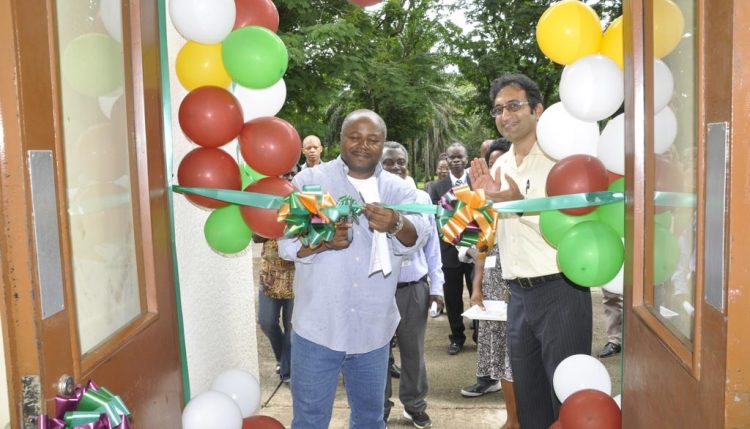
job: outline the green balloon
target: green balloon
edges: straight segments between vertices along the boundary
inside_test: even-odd
[[[612,280],[618,273],[623,263],[624,249],[621,239],[611,227],[599,221],[586,221],[573,226],[561,239],[558,246],[557,261],[562,271],[570,280],[579,285],[587,287],[601,286]]]
[[[242,189],[246,188],[249,185],[268,176],[263,175],[263,174],[256,171],[246,164],[242,164],[240,168],[241,176],[241,183]]]
[[[210,214],[204,226],[204,235],[209,246],[219,253],[230,254],[239,252],[246,248],[250,242],[252,237],[252,231],[245,223],[241,215],[239,205],[230,205],[215,210]]]
[[[671,212],[668,211],[657,214],[655,214],[654,218],[654,222],[656,226],[660,226],[664,228],[671,229],[673,217]]]
[[[245,87],[255,89],[261,89],[269,87],[281,79],[287,69],[288,63],[288,52],[282,40],[273,32],[265,27],[255,26],[246,26],[233,31],[222,41],[222,58],[225,68],[234,81]]]
[[[600,220],[614,229],[620,237],[624,237],[624,232],[625,205],[623,201],[618,203],[608,204],[599,206],[596,210]],[[624,192],[625,183],[623,177],[609,184],[608,191],[613,192]]]
[[[653,268],[654,284],[657,285],[663,283],[671,278],[676,269],[679,262],[680,252],[678,241],[668,229],[657,225],[654,230],[654,263]]]
[[[123,46],[108,35],[99,33],[88,33],[71,40],[64,49],[61,58],[61,70],[64,80],[77,92],[90,96],[99,96],[110,95],[123,86],[124,79]]]
[[[569,215],[557,210],[549,210],[541,212],[539,221],[540,229],[543,236],[553,247],[557,247],[560,241],[567,231],[574,226],[582,222],[598,220],[598,217],[595,211],[579,216]]]

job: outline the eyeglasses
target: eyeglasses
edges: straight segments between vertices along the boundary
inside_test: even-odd
[[[497,105],[490,110],[490,114],[494,117],[502,115],[504,110],[506,109],[510,112],[516,112],[520,110],[524,105],[529,105],[528,101],[511,100],[504,105]]]

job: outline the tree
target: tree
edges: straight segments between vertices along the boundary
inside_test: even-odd
[[[449,42],[447,46],[461,76],[469,82],[475,89],[469,109],[476,109],[474,113],[479,114],[488,128],[494,130],[492,118],[486,113],[490,106],[489,93],[491,81],[505,73],[514,72],[524,73],[537,82],[548,106],[559,100],[558,88],[562,67],[546,58],[537,45],[535,33],[536,23],[553,0],[460,0],[453,7],[463,10],[468,22],[474,28]],[[609,22],[620,14],[621,7],[619,2],[609,1],[588,0],[604,22]]]

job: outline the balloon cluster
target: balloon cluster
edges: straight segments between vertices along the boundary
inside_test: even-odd
[[[559,87],[560,101],[544,111],[537,124],[537,140],[542,150],[557,162],[547,181],[547,195],[605,191],[624,191],[623,182],[609,182],[624,175],[624,113],[611,118],[620,108],[624,99],[623,21],[621,16],[611,22],[604,33],[598,16],[590,6],[579,0],[564,0],[550,5],[537,22],[536,35],[539,48],[550,60],[564,66]],[[599,207],[595,212],[594,207],[542,213],[540,222],[543,235],[558,251],[558,263],[565,276],[584,286],[604,286],[613,291],[622,291],[622,275],[624,223],[624,203]],[[680,41],[684,28],[684,20],[681,10],[672,0],[655,0],[653,4],[654,36],[654,125],[654,152],[661,155],[673,144],[677,134],[677,121],[674,113],[668,105],[673,95],[674,81],[668,66],[660,59],[672,52]],[[672,165],[665,170],[656,169],[657,176],[671,177]],[[672,267],[673,252],[661,266]],[[598,121],[607,121],[601,133]],[[667,190],[656,185],[656,190]]]
[[[181,102],[178,115],[180,127],[187,138],[198,146],[187,154],[178,165],[177,179],[180,186],[262,192],[284,196],[292,190],[289,183],[277,177],[291,170],[301,155],[300,136],[291,124],[275,116],[281,109],[286,99],[286,88],[283,77],[288,65],[287,49],[278,34],[279,14],[272,0],[172,0],[168,9],[175,28],[187,41],[177,53],[176,72],[181,85],[189,92]],[[204,234],[209,246],[220,253],[237,253],[250,243],[253,231],[268,238],[277,238],[283,233],[283,223],[276,222],[274,210],[241,207],[203,196],[187,195],[194,204],[214,210],[205,223]],[[235,141],[239,144],[240,163],[222,146]]]
[[[257,414],[260,409],[261,392],[259,383],[256,377],[246,371],[234,368],[221,372],[213,382],[210,390],[201,393],[192,398],[185,407],[182,414],[182,429],[283,429],[284,425],[274,418]]]
[[[611,396],[611,379],[606,367],[598,360],[591,356],[582,354],[576,354],[568,357],[559,363],[554,372],[553,377],[553,386],[555,393],[562,404],[558,420],[549,428],[568,429],[621,429],[621,412],[618,402]]]

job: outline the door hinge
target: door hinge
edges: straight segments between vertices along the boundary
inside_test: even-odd
[[[26,375],[21,377],[22,396],[22,400],[20,405],[21,409],[21,429],[35,429],[37,426],[37,420],[42,414],[42,399],[40,378],[39,375]]]

